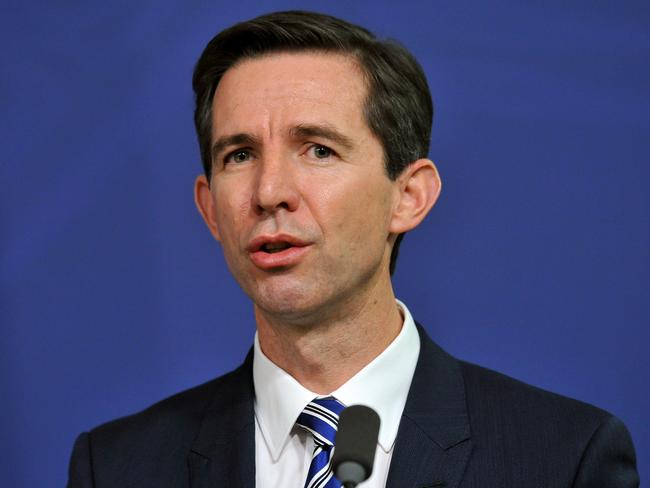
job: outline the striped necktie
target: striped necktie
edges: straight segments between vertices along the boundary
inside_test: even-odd
[[[298,418],[296,424],[308,430],[313,435],[315,447],[304,488],[340,488],[341,484],[333,475],[330,463],[331,454],[337,430],[339,415],[346,407],[333,397],[315,399],[307,405]]]

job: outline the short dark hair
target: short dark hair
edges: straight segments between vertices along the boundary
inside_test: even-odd
[[[212,170],[211,140],[212,126],[212,106],[215,90],[225,72],[240,61],[276,52],[319,51],[350,55],[357,61],[366,79],[368,90],[364,107],[364,115],[368,126],[383,146],[386,173],[391,180],[395,180],[408,164],[428,155],[433,114],[433,104],[424,72],[414,57],[398,42],[380,40],[364,28],[325,14],[301,11],[287,11],[267,14],[235,25],[221,32],[208,42],[196,65],[193,76],[193,86],[196,104],[194,118],[204,170],[209,182]],[[390,262],[390,274],[394,272],[398,251],[403,235],[399,234],[393,247]]]

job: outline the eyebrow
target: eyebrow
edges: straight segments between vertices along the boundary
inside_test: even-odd
[[[328,125],[319,125],[301,124],[294,127],[289,131],[290,135],[297,138],[306,137],[320,137],[334,142],[340,145],[345,149],[350,150],[354,148],[354,144],[353,140],[343,134],[333,127]]]
[[[306,124],[300,124],[289,129],[289,134],[293,137],[297,138],[312,137],[320,137],[334,142],[349,150],[353,149],[354,145],[353,140],[343,134],[333,127],[328,125]],[[237,133],[239,134],[228,135],[218,138],[212,146],[211,153],[213,160],[229,146],[246,145],[253,146],[257,146],[261,145],[260,139],[248,133]]]
[[[214,160],[226,147],[238,145],[247,145],[254,146],[260,144],[260,140],[256,137],[247,133],[239,133],[234,135],[222,136],[212,145],[211,155]]]

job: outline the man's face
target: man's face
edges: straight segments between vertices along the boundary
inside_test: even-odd
[[[221,241],[229,268],[241,286],[259,308],[265,312],[296,319],[320,316],[372,290],[382,280],[388,280],[389,240],[394,209],[398,196],[398,184],[387,177],[384,168],[382,145],[367,126],[363,113],[366,86],[356,61],[341,55],[309,52],[274,54],[240,63],[226,72],[216,90],[213,103],[212,136],[214,165],[209,193],[200,207],[215,237]]]

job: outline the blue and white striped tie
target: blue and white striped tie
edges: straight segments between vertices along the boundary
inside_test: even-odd
[[[310,431],[314,439],[315,447],[304,488],[340,488],[341,484],[333,475],[330,463],[331,453],[338,425],[339,415],[346,407],[333,397],[318,398],[309,403],[298,417],[296,424]]]

